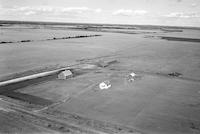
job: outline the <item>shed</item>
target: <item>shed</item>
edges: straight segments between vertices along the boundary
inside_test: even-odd
[[[110,81],[105,81],[101,83],[100,82],[99,87],[101,90],[110,88],[111,86],[111,85]]]
[[[137,76],[134,72],[133,72],[129,74],[128,77],[128,81],[130,82],[134,81]]]
[[[58,74],[58,79],[65,79],[69,78],[73,76],[72,72],[70,70],[66,70],[61,72]]]
[[[109,64],[103,61],[99,61],[97,64],[97,66],[102,67],[103,67],[103,68],[108,66]]]

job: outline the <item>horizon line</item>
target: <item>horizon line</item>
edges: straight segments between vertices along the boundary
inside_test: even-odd
[[[199,29],[200,27],[196,26],[185,26],[169,25],[165,25],[149,24],[123,24],[117,23],[119,24],[115,23],[100,23],[84,22],[85,23],[77,22],[70,22],[54,21],[39,21],[23,20],[0,20],[0,24],[4,24],[1,22],[7,23],[5,22],[9,23],[7,22],[13,22],[13,24],[17,24],[16,23],[20,24],[24,23],[24,22],[28,24],[35,23],[35,24],[39,23],[43,23],[43,24],[47,23],[51,23],[53,25],[54,22],[54,25],[59,25],[59,24],[63,25],[70,24],[85,24],[100,25],[114,25],[129,26],[151,26],[160,27],[158,26],[165,27],[169,27],[184,28],[197,28]]]

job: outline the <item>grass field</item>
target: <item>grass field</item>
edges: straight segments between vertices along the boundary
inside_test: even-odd
[[[10,95],[1,94],[3,100],[0,100],[0,107],[15,110],[15,113],[0,109],[0,118],[1,122],[0,132],[5,133],[7,132],[12,133],[17,132],[52,133],[56,132],[95,133],[103,132],[108,133],[135,133],[133,132],[152,134],[196,134],[200,133],[200,60],[200,30],[193,28],[178,28],[183,30],[176,32],[159,29],[158,27],[141,27],[130,29],[118,26],[121,29],[107,27],[99,28],[84,28],[71,24],[73,27],[56,26],[52,25],[44,27],[42,26],[35,28],[35,24],[33,25],[12,24],[0,27],[0,42],[5,41],[33,40],[32,42],[14,43],[8,43],[0,44],[0,81],[5,80],[50,70],[57,68],[78,64],[80,64],[72,67],[78,75],[66,80],[59,80],[55,78],[41,83],[15,89],[11,86],[16,94]],[[34,99],[37,99],[36,105],[44,104],[38,101],[44,101],[49,107],[44,106],[35,113],[33,109],[25,109],[30,104],[26,104],[31,97],[35,98],[30,102],[34,104]],[[86,35],[102,35],[94,37],[53,40],[43,40],[50,38],[59,38],[69,36],[83,36]],[[105,80],[109,80],[112,86],[106,90],[99,90],[98,84]],[[127,77],[131,72],[135,72],[139,77],[133,82],[128,81]],[[105,67],[95,66],[102,62],[112,61],[113,60],[118,61]],[[18,122],[14,129],[9,129],[17,123],[9,121],[18,115],[24,115],[24,118],[17,117]],[[94,65],[91,69],[84,66]],[[24,122],[28,122],[31,124],[24,126]],[[173,76],[173,74],[180,74],[180,76]],[[23,94],[26,94],[24,99],[18,99],[23,98]],[[40,121],[45,123],[39,123]]]

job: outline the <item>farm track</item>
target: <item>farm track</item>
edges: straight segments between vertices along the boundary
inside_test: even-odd
[[[17,117],[15,116],[20,117],[27,122],[31,123],[31,124],[49,129],[57,132],[64,133],[72,133],[93,134],[120,133],[133,133],[138,132],[138,131],[132,128],[127,127],[119,125],[120,124],[114,124],[106,122],[95,120],[90,119],[74,114],[66,113],[62,113],[58,112],[58,114],[54,116],[54,113],[48,112],[38,112],[26,110],[15,104],[1,99],[0,101],[1,103],[0,105],[1,109],[5,109],[13,114],[12,116]]]

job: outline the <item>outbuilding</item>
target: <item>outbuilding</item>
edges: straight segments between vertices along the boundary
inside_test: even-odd
[[[103,81],[105,82],[101,82],[99,85],[99,88],[102,90],[107,89],[111,87],[111,85],[110,81]]]
[[[66,70],[61,72],[58,74],[58,79],[65,79],[69,78],[73,76],[72,72],[70,70]]]

